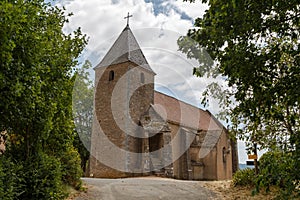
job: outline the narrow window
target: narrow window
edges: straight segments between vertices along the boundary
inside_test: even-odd
[[[224,164],[226,161],[226,153],[227,155],[226,149],[227,148],[223,147],[222,151],[223,159]]]
[[[141,83],[142,83],[146,82],[145,81],[144,73],[141,73],[140,77],[141,81],[140,79]]]
[[[112,69],[109,73],[109,81],[115,80],[114,79],[114,71]]]

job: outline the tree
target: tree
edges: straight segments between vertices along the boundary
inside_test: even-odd
[[[299,64],[300,60],[299,47],[300,3],[296,1],[253,1],[249,0],[239,1],[212,1],[201,1],[207,3],[210,7],[202,18],[196,19],[195,24],[197,28],[189,30],[187,37],[181,37],[178,41],[180,49],[190,57],[199,59],[200,66],[194,70],[194,75],[201,76],[207,74],[215,76],[221,75],[226,79],[231,90],[214,90],[225,93],[220,96],[221,101],[226,100],[226,106],[231,102],[229,98],[233,94],[237,106],[230,110],[232,122],[236,125],[243,124],[241,136],[258,143],[265,147],[280,146],[291,149],[295,148],[296,144],[294,140],[299,130],[299,107],[300,93],[299,89],[300,83],[300,71]],[[206,62],[203,57],[204,48],[215,62]],[[279,141],[284,141],[281,145]]]
[[[15,165],[22,166],[23,173],[19,173],[20,177],[16,178],[21,191],[13,198],[28,199],[60,199],[64,197],[61,185],[63,181],[67,184],[78,184],[79,178],[77,169],[79,158],[77,153],[73,151],[73,136],[74,124],[72,118],[72,91],[74,82],[72,74],[77,63],[77,59],[87,42],[79,28],[70,34],[63,33],[63,27],[68,21],[63,10],[45,3],[41,0],[33,0],[29,1],[21,0],[16,1],[6,0],[0,2],[0,92],[0,131],[7,131],[7,151],[2,155]],[[74,160],[66,159],[71,154]],[[76,180],[68,179],[72,175]]]
[[[76,78],[73,91],[73,113],[76,130],[75,136],[74,145],[77,148],[81,158],[81,167],[84,173],[86,172],[86,168],[87,164],[90,154],[90,147],[92,128],[93,114],[94,90],[94,86],[92,81],[90,81],[89,74],[88,70],[91,69],[92,65],[89,61],[86,61],[82,67],[82,69],[78,70],[75,76]]]
[[[295,159],[299,161],[300,149],[300,66],[300,42],[299,38],[300,22],[300,2],[296,0],[287,1],[281,0],[274,1],[236,0],[229,1],[225,0],[202,0],[203,3],[208,3],[209,7],[202,18],[195,19],[195,28],[188,31],[187,36],[178,39],[179,49],[189,57],[199,59],[199,67],[194,69],[194,74],[201,77],[206,74],[210,76],[222,76],[228,82],[227,89],[215,84],[210,85],[205,92],[206,97],[210,95],[218,97],[229,117],[233,129],[240,138],[252,143],[257,143],[263,148],[280,149],[293,152]],[[214,62],[207,60],[203,52],[207,52]],[[294,177],[299,180],[299,170]],[[296,169],[300,166],[298,161]],[[236,104],[230,106],[232,102]]]

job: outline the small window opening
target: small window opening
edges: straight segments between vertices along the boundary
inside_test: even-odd
[[[144,73],[141,73],[140,79],[142,80],[140,80],[142,84],[143,82],[144,84],[145,80]]]
[[[109,81],[115,80],[114,79],[114,71],[112,69],[109,73]]]
[[[226,161],[226,156],[227,152],[225,147],[224,146],[222,150],[223,160],[224,164]]]

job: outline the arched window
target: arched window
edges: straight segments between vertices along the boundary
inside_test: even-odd
[[[140,75],[140,79],[141,83],[144,83],[145,81],[144,73],[141,73]]]
[[[114,79],[114,71],[112,69],[109,73],[109,81],[115,80]]]

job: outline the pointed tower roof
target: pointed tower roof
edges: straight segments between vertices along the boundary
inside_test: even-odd
[[[128,24],[126,26],[108,52],[101,61],[96,68],[101,67],[105,67],[116,64],[122,63],[127,61],[131,61],[132,62],[153,73],[154,73],[150,66],[149,65],[141,49],[130,28]]]

